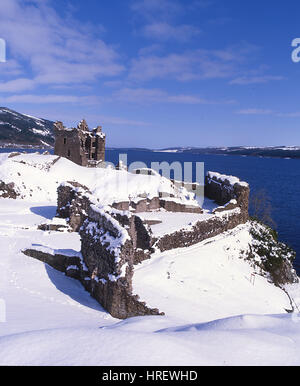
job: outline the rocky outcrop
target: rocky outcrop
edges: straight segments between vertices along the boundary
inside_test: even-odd
[[[247,259],[248,259],[261,269],[261,273],[264,275],[268,275],[269,279],[277,286],[281,287],[285,284],[296,283],[299,281],[295,270],[293,267],[293,262],[296,258],[296,254],[289,246],[277,240],[277,233],[269,227],[256,221],[251,221],[250,233],[254,240],[251,246],[250,244],[250,249],[246,254]]]
[[[9,183],[6,183],[2,181],[0,181],[0,197],[3,198],[7,198],[16,199],[19,195],[15,188],[15,184],[13,182]]]

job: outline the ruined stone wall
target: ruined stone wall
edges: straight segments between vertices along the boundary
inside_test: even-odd
[[[81,166],[97,166],[97,163],[105,161],[105,135],[102,131],[101,125],[91,131],[90,131],[85,120],[84,120],[79,123],[77,128],[68,129],[64,127],[62,122],[56,122],[54,126],[55,138],[56,136],[54,154],[64,157]]]
[[[239,180],[238,178],[231,176],[222,175],[218,173],[208,172],[206,176],[205,185],[205,196],[215,201],[220,205],[225,205],[233,199],[237,200],[238,205],[243,211],[248,212],[249,201],[249,197],[250,189],[248,184]]]
[[[187,205],[176,201],[175,199],[169,198],[155,197],[151,199],[146,198],[142,198],[138,200],[132,201],[128,201],[116,202],[111,205],[116,209],[121,210],[130,210],[135,213],[139,213],[151,211],[161,209],[161,208],[167,210],[165,211],[174,212],[199,213],[202,213],[202,209],[198,206]]]
[[[85,287],[111,315],[120,319],[142,315],[155,315],[160,314],[159,310],[147,307],[145,303],[139,301],[138,295],[132,292],[132,279],[134,272],[134,266],[151,257],[154,248],[164,251],[176,248],[187,247],[224,232],[246,222],[248,218],[248,203],[249,189],[248,185],[235,180],[233,185],[226,178],[208,174],[206,190],[209,197],[225,205],[216,209],[213,216],[209,219],[199,221],[187,228],[163,236],[157,239],[153,239],[150,227],[143,222],[140,217],[128,211],[127,203],[120,203],[120,208],[104,207],[92,196],[87,187],[75,182],[68,182],[61,185],[58,189],[58,204],[57,215],[66,219],[73,230],[79,232],[81,237],[81,256],[74,256],[70,262],[70,257],[63,257],[60,253],[48,254],[42,251],[27,250],[26,253],[47,263],[71,276],[80,280]],[[162,207],[162,202],[171,206],[172,202],[161,196],[152,200],[142,199],[135,203],[135,209],[143,211],[153,208]],[[182,211],[182,208],[170,208],[175,211]]]
[[[57,216],[63,218],[68,219],[68,223],[72,230],[77,232],[87,217],[91,202],[90,201],[91,194],[87,187],[76,182],[67,182],[62,184],[58,187],[57,210]]]
[[[152,245],[152,240],[147,229],[139,218],[129,213],[125,214],[114,210],[109,212],[91,207],[88,218],[84,223],[80,230],[82,242],[82,248],[81,252],[91,278],[91,293],[99,302],[111,315],[122,319],[129,317],[143,315],[156,315],[160,312],[156,309],[150,309],[143,303],[138,300],[138,296],[132,293],[132,279],[134,271],[134,265],[150,257]]]
[[[56,137],[54,150],[54,154],[60,156],[64,157],[79,165],[86,166],[87,164],[87,160],[83,150],[77,130],[78,129],[74,129],[70,131],[64,130],[55,130],[55,135]]]
[[[123,319],[132,316],[160,314],[157,309],[151,309],[138,300],[138,296],[132,293],[132,278],[135,265],[151,257],[153,241],[150,229],[147,225],[144,225],[141,219],[127,211],[122,211],[111,208],[99,209],[99,204],[84,185],[73,182],[67,182],[58,187],[58,204],[57,215],[67,219],[70,226],[74,231],[79,231],[81,238],[81,254],[85,269],[83,273],[82,264],[77,265],[77,270],[66,269],[67,274],[79,279],[85,287],[112,316]],[[48,263],[61,267],[53,256],[49,256]],[[46,258],[39,253],[40,259]],[[65,267],[65,261],[61,265]]]
[[[248,221],[249,215],[248,216],[249,196],[250,190],[248,184],[235,177],[222,175],[218,173],[208,172],[206,177],[205,186],[205,196],[213,200],[221,206],[215,209],[213,212],[215,216],[210,219],[199,221],[188,229],[183,229],[161,237],[156,242],[155,246],[162,251],[178,248],[187,247],[195,244],[204,240],[218,235]]]
[[[187,229],[182,229],[158,238],[154,246],[158,248],[161,251],[171,250],[171,249],[188,247],[220,234],[246,222],[242,213],[238,206],[233,209],[215,213],[215,216],[209,219],[196,222],[195,224]]]

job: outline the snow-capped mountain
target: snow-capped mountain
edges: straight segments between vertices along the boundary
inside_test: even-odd
[[[53,122],[48,120],[37,118],[24,114],[19,113],[6,107],[0,107],[0,146],[10,146],[12,145],[23,146],[48,147],[53,146],[54,141],[53,128]]]

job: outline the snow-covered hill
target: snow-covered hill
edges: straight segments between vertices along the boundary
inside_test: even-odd
[[[80,166],[70,161],[65,158],[51,155],[31,154],[25,154],[9,157],[8,153],[0,154],[0,181],[7,183],[14,183],[16,191],[20,198],[36,201],[51,201],[56,200],[58,186],[63,182],[68,181],[77,181],[89,188],[93,195],[100,200],[103,205],[110,204],[114,202],[127,201],[129,196],[132,200],[141,195],[145,195],[149,198],[158,196],[160,192],[172,194],[183,203],[198,205],[192,194],[183,189],[176,188],[168,179],[162,177],[158,174],[154,175],[136,175],[123,170],[119,170],[96,168],[88,168]]]
[[[300,146],[267,146],[263,147],[255,146],[238,146],[234,147],[209,147],[205,148],[187,147],[176,147],[158,150],[153,150],[159,152],[176,153],[199,154],[211,154],[234,155],[250,156],[267,157],[292,158],[300,158]]]
[[[0,180],[14,181],[24,198],[12,199],[0,198],[0,246],[2,251],[0,261],[0,365],[224,365],[300,365],[300,318],[298,313],[287,314],[286,310],[291,308],[290,299],[285,292],[271,283],[267,277],[260,276],[251,263],[240,256],[253,240],[248,223],[225,233],[188,248],[155,253],[152,258],[135,267],[133,288],[149,306],[157,306],[165,312],[166,316],[149,316],[133,318],[122,321],[113,318],[86,292],[78,281],[70,278],[39,261],[24,255],[21,251],[26,248],[39,246],[79,253],[81,245],[79,233],[46,231],[38,230],[38,225],[52,219],[56,212],[56,187],[64,179],[76,179],[90,188],[97,197],[107,201],[113,190],[107,193],[106,184],[117,171],[86,169],[54,156],[42,155],[23,155],[10,158],[6,155],[0,155]],[[128,184],[130,192],[142,193],[144,188],[143,175],[133,175]],[[296,311],[300,304],[300,288],[298,283],[286,287],[293,300]],[[155,182],[146,188],[154,193],[169,186],[158,177],[153,176]],[[125,192],[114,192],[114,199],[120,199]]]
[[[142,317],[121,321],[112,318],[83,288],[79,282],[36,260],[22,254],[20,250],[35,244],[45,245],[54,248],[80,250],[80,241],[77,233],[44,232],[36,229],[36,225],[55,215],[55,203],[0,199],[0,243],[2,252],[0,262],[0,277],[1,297],[6,303],[6,323],[0,323],[0,365],[209,365],[300,365],[300,319],[298,314],[287,314],[283,309],[290,306],[287,296],[264,278],[257,276],[254,285],[250,281],[252,271],[248,263],[239,258],[239,248],[244,246],[249,236],[244,226],[211,242],[180,250],[167,252],[143,264],[136,270],[137,278],[134,284],[148,302],[159,301],[166,311],[166,316]],[[293,285],[294,292],[300,293],[298,285]]]
[[[13,110],[4,107],[0,107],[0,146],[29,146],[46,147],[53,146],[54,141],[53,126],[53,122],[45,119],[37,118],[24,114],[19,113]]]

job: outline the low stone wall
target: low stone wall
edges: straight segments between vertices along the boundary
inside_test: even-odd
[[[161,251],[171,250],[171,249],[188,247],[232,229],[245,222],[244,217],[239,207],[236,208],[217,213],[215,213],[215,216],[207,220],[199,221],[187,229],[182,229],[172,233],[163,236],[156,240],[155,246]]]
[[[30,248],[23,251],[24,254],[46,263],[54,268],[59,271],[64,272],[69,276],[79,279],[79,272],[82,271],[82,266],[80,257],[75,255],[73,256],[66,255],[62,252],[56,251],[47,251],[47,248],[42,250],[38,248]],[[82,278],[84,279],[87,275],[84,275]],[[70,267],[74,267],[73,268],[71,272]],[[75,275],[72,271],[76,271]]]
[[[214,200],[217,204],[222,205],[213,211],[214,216],[210,219],[196,222],[195,224],[187,229],[182,229],[162,237],[156,240],[155,246],[162,251],[178,248],[188,247],[204,240],[218,235],[239,225],[247,222],[249,217],[248,212],[250,188],[248,184],[239,180],[237,177],[222,175],[218,173],[208,172],[206,177],[205,186],[205,195],[210,199]]]
[[[162,208],[170,212],[175,212],[198,213],[202,213],[202,209],[200,207],[193,205],[188,205],[178,202],[167,194],[162,194],[161,197],[155,197],[151,199],[141,197],[139,200],[131,201],[116,202],[111,205],[116,209],[121,210],[130,210],[135,213],[139,213],[157,210]]]

